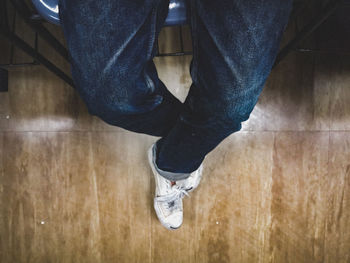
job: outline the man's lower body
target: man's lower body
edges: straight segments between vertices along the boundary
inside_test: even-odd
[[[291,10],[292,0],[188,0],[188,8],[190,15],[193,50],[190,72],[193,81],[186,99],[183,104],[167,90],[164,84],[158,77],[155,66],[152,60],[156,52],[155,45],[160,30],[163,25],[168,12],[169,0],[60,0],[60,13],[63,29],[71,56],[72,74],[77,90],[85,102],[90,113],[99,117],[107,123],[132,131],[161,137],[152,148],[154,173],[166,180],[165,183],[185,180],[196,174],[207,154],[229,135],[241,129],[241,123],[249,118],[270,72],[279,48],[279,44]],[[183,188],[179,187],[176,196],[182,198]]]

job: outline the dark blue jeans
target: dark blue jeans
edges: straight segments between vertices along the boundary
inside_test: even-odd
[[[219,144],[224,138],[241,129],[241,122],[247,120],[256,103],[275,60],[282,34],[288,21],[292,0],[188,0],[188,8],[190,12],[193,53],[190,69],[192,84],[186,100],[183,104],[169,92],[162,81],[158,77],[156,69],[152,60],[155,54],[155,43],[168,11],[169,0],[60,0],[60,14],[65,37],[71,57],[72,75],[78,91],[87,106],[90,113],[99,117],[107,123],[132,131],[161,137],[157,142],[157,156],[156,163],[160,171],[167,171],[162,175],[171,180],[182,180],[199,167],[205,156]]]

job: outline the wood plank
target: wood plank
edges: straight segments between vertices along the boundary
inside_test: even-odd
[[[327,197],[323,205],[326,210],[327,208],[327,216],[324,222],[326,230],[325,233],[325,257],[324,262],[334,262],[345,263],[350,262],[350,161],[350,132],[332,132],[330,136],[329,170],[329,172],[327,179],[327,187],[325,193],[326,197]]]
[[[298,133],[292,132],[281,132],[276,135],[274,146],[274,158],[271,194],[271,229],[270,244],[271,262],[323,262],[326,253],[324,248],[325,236],[325,221],[327,217],[327,193],[329,176],[328,173],[328,164],[329,132],[302,132]]]
[[[145,151],[145,146],[137,139],[141,136],[122,136],[118,133],[94,133],[81,132],[63,133],[47,132],[34,133],[27,132],[23,133],[3,133],[2,148],[6,153],[3,157],[4,171],[1,178],[1,225],[0,234],[1,262],[45,262],[56,260],[63,262],[121,262],[147,262],[150,256],[150,208],[149,169],[146,165],[146,155],[134,154]]]

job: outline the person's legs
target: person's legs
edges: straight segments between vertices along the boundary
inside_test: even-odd
[[[181,113],[170,133],[157,142],[157,155],[156,164],[161,176],[174,181],[187,178],[191,172],[199,167],[207,153],[214,149],[221,141],[229,135],[241,129],[241,122],[247,120],[256,103],[273,64],[278,50],[281,37],[288,20],[293,0],[220,0],[216,1],[208,0],[190,0],[191,24],[194,52],[194,56],[191,65],[191,74],[193,82]]]
[[[167,15],[168,11],[169,0],[60,0],[60,16],[71,59],[72,74],[77,90],[85,102],[90,113],[99,117],[107,123],[133,131],[158,136],[165,136],[176,121],[182,105],[180,101],[173,96],[159,79],[152,59],[155,54],[155,42]]]

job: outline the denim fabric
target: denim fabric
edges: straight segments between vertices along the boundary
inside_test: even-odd
[[[194,53],[190,68],[191,77],[193,82],[186,100],[183,104],[168,91],[163,82],[159,79],[152,59],[155,54],[155,42],[167,15],[169,0],[60,0],[60,16],[71,59],[72,75],[78,91],[85,102],[90,113],[99,117],[106,122],[132,131],[161,137],[157,142],[157,158],[156,163],[159,170],[168,172],[162,176],[172,180],[186,176],[199,167],[205,156],[219,144],[224,138],[241,129],[241,122],[247,120],[256,103],[271,69],[277,53],[281,37],[287,23],[293,0],[187,0],[191,19],[191,29]]]
[[[192,173],[178,173],[165,171],[159,168],[157,164],[156,163],[157,147],[156,143],[153,148],[152,146],[152,155],[153,153],[152,163],[157,172],[162,176],[167,179],[173,181],[183,180],[188,178],[191,174]]]

